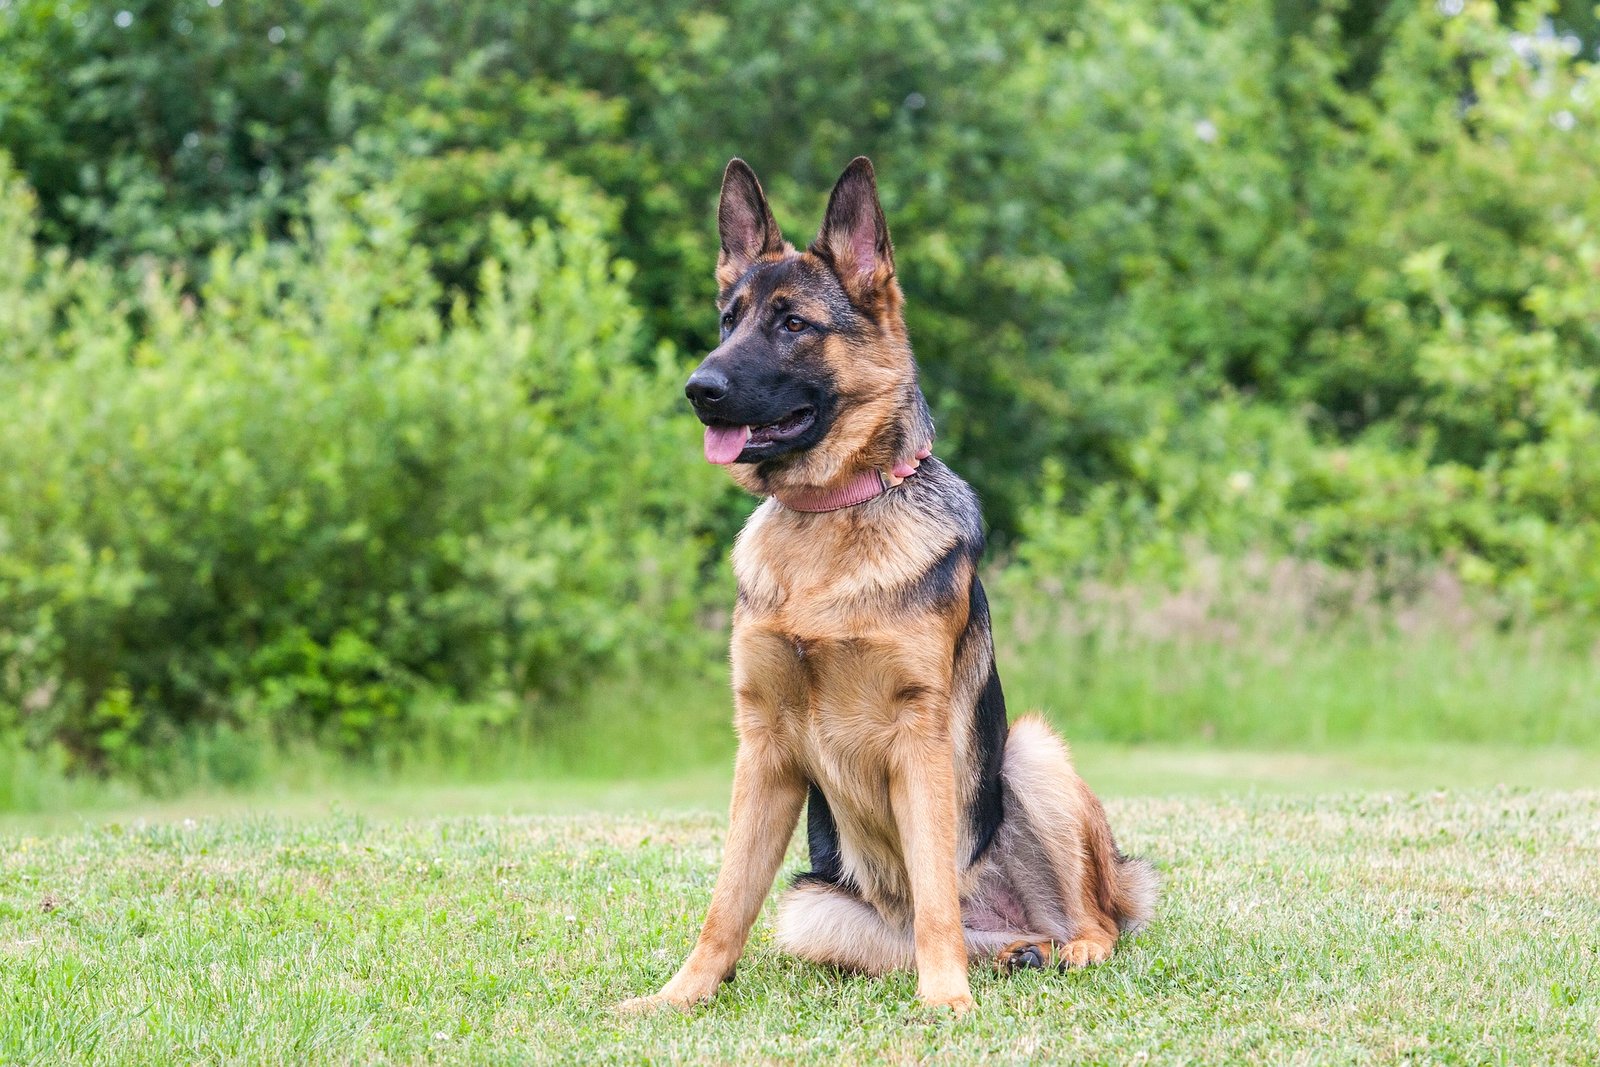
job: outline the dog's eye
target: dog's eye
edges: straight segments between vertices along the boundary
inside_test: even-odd
[[[808,323],[796,316],[790,315],[785,318],[782,324],[783,328],[792,333],[797,333],[807,328]]]
[[[722,314],[720,321],[722,328],[726,329],[731,328],[734,322],[734,316],[731,310]]]

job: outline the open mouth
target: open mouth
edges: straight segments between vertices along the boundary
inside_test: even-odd
[[[713,464],[724,465],[734,463],[748,449],[780,444],[798,437],[807,431],[815,421],[816,411],[812,406],[803,406],[773,423],[755,426],[715,422],[706,424],[704,444],[706,459]]]

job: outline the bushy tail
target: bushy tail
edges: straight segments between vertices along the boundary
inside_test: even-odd
[[[1160,876],[1148,860],[1123,855],[1112,842],[1113,861],[1108,865],[1102,866],[1102,870],[1110,872],[1110,894],[1113,914],[1121,931],[1128,932],[1136,931],[1153,917],[1160,885]]]

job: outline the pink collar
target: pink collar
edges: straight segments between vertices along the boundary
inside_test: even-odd
[[[781,505],[795,511],[815,513],[829,512],[861,504],[881,495],[891,487],[880,470],[868,470],[860,473],[840,487],[829,490],[803,490],[774,494]]]

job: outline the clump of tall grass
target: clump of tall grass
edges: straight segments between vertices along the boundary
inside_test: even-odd
[[[1471,591],[1445,569],[1418,571],[1342,570],[1313,561],[1249,556],[1233,561],[1200,555],[1177,585],[1085,581],[1069,587],[1018,569],[999,574],[995,609],[998,654],[1012,705],[1043,707],[1075,737],[1120,741],[1207,742],[1251,747],[1402,741],[1440,741],[1584,745],[1600,743],[1600,646],[1592,627],[1550,618],[1530,619]]]
[[[1432,743],[1600,746],[1600,634],[1590,622],[1524,615],[1466,586],[1444,568],[1340,569],[1316,562],[1255,554],[1232,558],[1197,553],[1183,578],[1173,583],[1082,581],[1070,584],[1013,563],[988,575],[997,654],[1011,713],[1043,708],[1074,740],[1274,748]],[[543,766],[602,776],[659,773],[727,758],[733,749],[732,700],[724,664],[687,667],[677,676],[608,679],[531,739]]]

